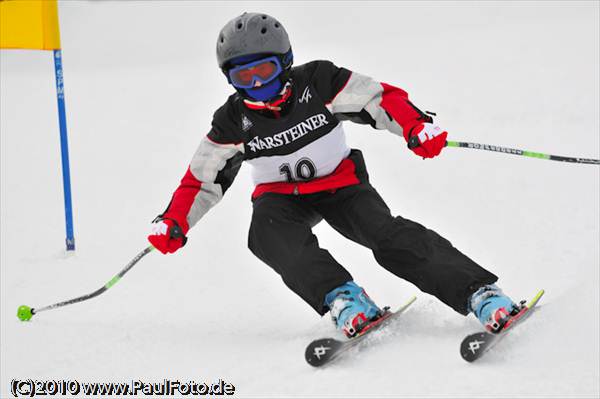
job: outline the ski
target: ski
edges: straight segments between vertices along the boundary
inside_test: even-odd
[[[387,325],[405,311],[416,300],[416,296],[412,296],[406,303],[395,311],[386,310],[382,317],[369,324],[356,336],[344,341],[333,338],[323,338],[312,341],[307,347],[305,351],[305,359],[311,366],[320,367],[331,362],[339,357],[350,349],[356,346],[360,343],[372,332],[379,330]]]
[[[486,332],[480,332],[468,335],[462,342],[460,348],[460,353],[463,359],[469,362],[473,362],[480,358],[500,341],[516,325],[520,323],[530,316],[536,305],[544,293],[544,290],[540,290],[530,302],[525,306],[524,301],[520,310],[516,315],[512,316],[500,332],[496,333]]]

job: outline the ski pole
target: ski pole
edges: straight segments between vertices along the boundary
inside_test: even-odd
[[[154,247],[150,245],[138,254],[116,275],[102,287],[91,293],[73,299],[60,302],[40,308],[30,308],[29,306],[23,305],[19,306],[17,313],[18,318],[22,321],[27,321],[31,319],[33,315],[43,311],[49,310],[68,305],[84,301],[98,296],[106,291],[114,285],[140,260],[154,249]]]
[[[492,145],[466,142],[447,141],[446,146],[485,150],[510,154],[549,160],[575,163],[590,164],[600,164],[600,159],[593,159],[573,157],[568,157],[541,153]]]

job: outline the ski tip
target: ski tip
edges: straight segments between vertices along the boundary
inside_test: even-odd
[[[309,364],[314,367],[319,367],[330,361],[343,344],[342,342],[332,338],[322,338],[324,339],[319,339],[312,342],[307,347],[305,351],[305,358],[308,363]]]
[[[486,332],[478,332],[480,333],[469,334],[462,342],[460,348],[460,353],[462,358],[467,362],[471,363],[478,359],[497,338],[497,336]]]

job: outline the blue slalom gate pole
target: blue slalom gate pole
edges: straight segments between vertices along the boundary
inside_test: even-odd
[[[64,199],[66,230],[66,247],[67,251],[75,251],[75,244],[73,228],[73,218],[71,194],[70,171],[69,163],[68,140],[67,133],[65,104],[64,93],[64,84],[62,64],[62,54],[61,49],[53,50],[53,54],[55,70],[58,110],[60,133],[62,168]]]

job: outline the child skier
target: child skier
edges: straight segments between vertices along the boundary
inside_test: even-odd
[[[288,36],[282,24],[267,14],[245,13],[225,25],[217,38],[217,58],[219,66],[236,92],[214,113],[211,131],[203,138],[166,210],[154,220],[152,232],[148,237],[151,244],[163,253],[173,253],[187,243],[187,231],[220,199],[231,185],[243,161],[251,165],[255,188],[252,195],[253,211],[248,242],[251,251],[280,275],[286,285],[321,315],[329,311],[336,326],[349,337],[354,336],[369,323],[382,315],[382,311],[327,250],[321,248],[311,229],[323,219],[345,237],[372,250],[377,262],[392,273],[414,284],[421,290],[435,296],[462,315],[473,313],[489,331],[498,331],[517,307],[495,284],[497,277],[468,258],[435,232],[402,217],[393,217],[384,201],[370,183],[361,151],[347,147],[342,121],[346,120],[388,130],[405,138],[410,149],[421,158],[432,158],[440,154],[446,143],[447,133],[410,102],[406,91],[337,66],[328,61],[315,61],[292,68],[293,56]]]

